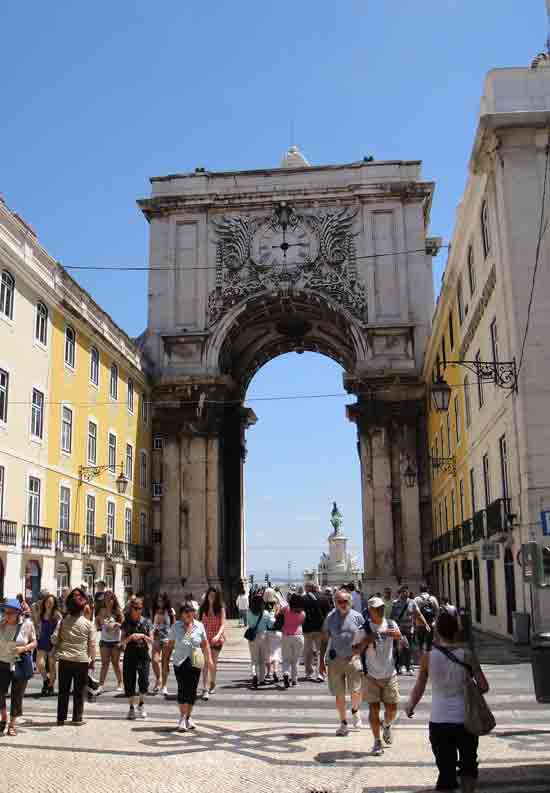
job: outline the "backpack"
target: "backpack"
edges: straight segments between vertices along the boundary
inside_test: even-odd
[[[432,625],[435,619],[435,609],[431,597],[425,598],[423,596],[419,608],[420,608],[420,612],[428,624]]]

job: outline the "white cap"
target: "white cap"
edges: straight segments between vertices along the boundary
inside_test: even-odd
[[[385,606],[384,602],[381,597],[374,596],[368,600],[368,604],[369,608],[379,608]]]

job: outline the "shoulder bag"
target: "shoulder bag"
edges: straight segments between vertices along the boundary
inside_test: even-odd
[[[18,660],[15,664],[13,674],[14,679],[19,681],[28,680],[33,677],[34,672],[32,658],[32,653],[26,652],[19,656]],[[22,627],[23,623],[18,624],[14,637],[14,641],[16,642]]]
[[[205,666],[205,661],[204,654],[201,647],[196,647],[192,645],[191,648],[191,664],[193,668],[201,670]],[[185,637],[192,643],[192,632],[190,631],[185,633]]]
[[[465,717],[464,726],[466,731],[471,734],[477,736],[487,735],[495,728],[496,724],[495,718],[478,686],[474,676],[473,669],[471,665],[461,661],[450,651],[439,645],[433,645],[453,662],[465,668],[467,672],[464,691],[465,707]]]
[[[257,634],[257,630],[263,616],[263,611],[259,616],[255,626],[253,627],[249,626],[244,634],[244,638],[248,641],[254,641]]]

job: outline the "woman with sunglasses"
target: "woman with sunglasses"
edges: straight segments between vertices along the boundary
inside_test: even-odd
[[[180,713],[177,729],[181,732],[195,729],[196,725],[191,719],[191,713],[197,697],[197,690],[202,669],[205,665],[212,674],[213,668],[213,660],[205,628],[202,622],[195,619],[196,613],[193,603],[187,602],[181,606],[177,621],[170,629],[168,639],[171,651],[173,650],[173,663],[178,689],[177,697]]]
[[[123,677],[125,694],[129,701],[128,720],[134,720],[138,718],[145,719],[147,715],[144,705],[144,697],[148,690],[150,661],[149,646],[152,642],[150,624],[143,616],[143,601],[135,596],[129,603],[127,615],[121,627],[122,645],[124,650],[123,669]],[[139,691],[139,696],[136,696],[136,677]],[[137,714],[135,708],[136,703],[138,705]]]

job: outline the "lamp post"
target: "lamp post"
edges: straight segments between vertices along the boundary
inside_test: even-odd
[[[457,366],[468,369],[476,375],[478,382],[493,382],[496,387],[517,393],[517,370],[515,358],[509,362],[470,360],[447,361],[445,366]],[[438,363],[437,379],[430,389],[433,404],[437,412],[447,412],[449,408],[451,388],[441,374]]]
[[[79,477],[81,481],[90,482],[106,470],[112,470],[111,466],[108,463],[107,465],[93,466],[79,466]],[[124,472],[124,465],[121,461],[120,466],[120,472],[115,481],[118,494],[123,495],[126,493],[129,481]]]
[[[411,488],[415,487],[417,480],[417,475],[415,470],[411,464],[410,458],[407,455],[407,465],[403,473],[403,477],[407,488]]]

